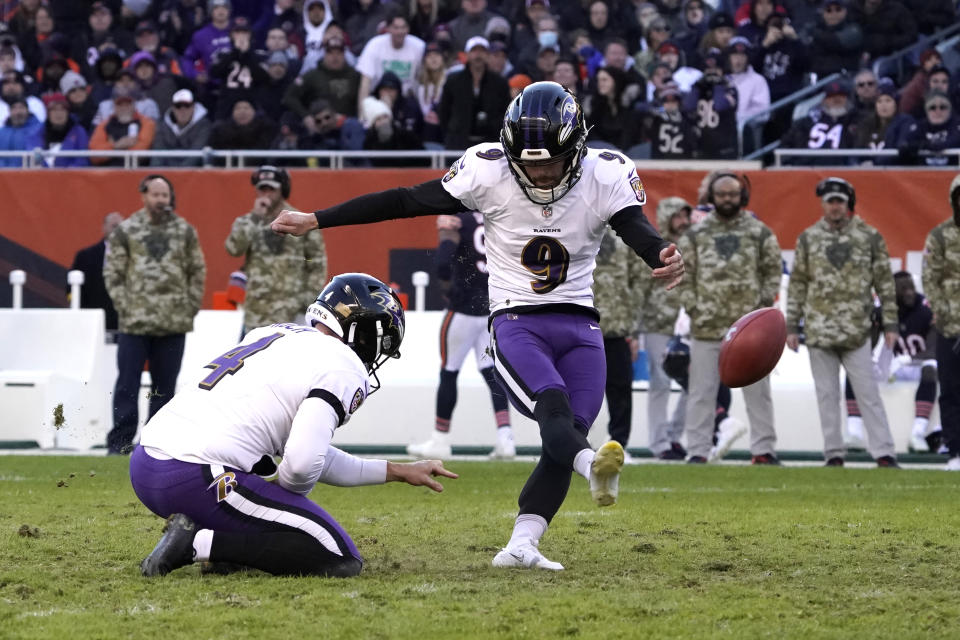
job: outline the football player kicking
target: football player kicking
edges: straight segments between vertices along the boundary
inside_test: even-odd
[[[328,513],[306,497],[317,482],[340,486],[356,486],[398,481],[443,491],[433,476],[458,477],[435,459],[403,464],[354,457],[330,445],[335,429],[345,424],[370,393],[380,387],[375,372],[389,358],[398,358],[405,325],[403,308],[391,288],[367,274],[336,275],[306,312],[306,325],[276,324],[252,330],[240,344],[200,369],[198,383],[180,392],[146,424],[130,463],[131,482],[139,500],[153,512],[168,519],[162,539],[140,565],[143,576],[158,576],[194,562],[251,567],[278,575],[356,576],[362,568],[362,558],[348,534]],[[260,476],[277,474],[276,485]],[[283,455],[278,467],[272,456]]]
[[[369,194],[312,214],[283,211],[272,223],[273,230],[300,235],[312,229],[426,215],[449,214],[475,210],[483,214],[486,240],[491,334],[497,376],[517,410],[538,422],[542,441],[542,456],[519,496],[519,511],[509,543],[493,559],[494,566],[563,570],[563,566],[542,556],[537,545],[566,497],[573,470],[588,480],[593,500],[602,507],[616,502],[624,451],[618,442],[608,442],[595,452],[585,436],[601,408],[605,384],[605,350],[591,288],[596,255],[608,224],[653,269],[653,275],[673,288],[682,280],[684,264],[675,246],[664,241],[642,213],[646,197],[633,163],[618,153],[586,149],[587,128],[575,97],[555,82],[537,82],[524,89],[508,106],[499,143],[481,144],[468,149],[443,178],[415,186]]]

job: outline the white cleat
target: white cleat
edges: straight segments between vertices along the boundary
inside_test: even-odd
[[[451,445],[432,439],[423,443],[408,445],[406,449],[409,455],[422,459],[435,459],[446,460],[452,458],[452,449]]]
[[[929,446],[924,436],[913,433],[910,439],[908,450],[913,453],[929,453]]]
[[[945,467],[945,471],[960,471],[960,456],[953,456],[948,462]]]
[[[610,441],[601,446],[597,451],[591,466],[591,471],[589,481],[591,496],[598,506],[609,506],[616,503],[618,494],[619,476],[624,463],[625,453],[621,445],[615,441]]]
[[[723,458],[730,450],[735,441],[747,433],[747,427],[739,420],[732,417],[728,417],[720,422],[717,439],[717,444],[712,448],[708,457],[708,462],[714,462]]]
[[[496,554],[492,562],[493,566],[499,568],[514,568],[537,569],[556,571],[564,570],[563,564],[549,560],[540,553],[535,544],[530,543],[513,548],[504,548]]]
[[[516,456],[516,446],[512,439],[508,440],[499,440],[495,443],[494,447],[489,456],[491,460],[513,460]]]

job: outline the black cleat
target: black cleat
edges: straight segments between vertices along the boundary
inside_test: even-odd
[[[768,465],[781,466],[781,462],[774,453],[769,453],[751,456],[751,465]]]
[[[893,456],[882,456],[876,459],[877,467],[880,468],[892,468],[899,469],[900,467],[896,460]]]
[[[928,445],[929,452],[934,453],[939,453],[939,450],[944,441],[943,437],[943,433],[940,428],[924,437]]]
[[[671,450],[680,454],[681,458],[685,458],[688,452],[679,442],[671,442],[670,445]]]
[[[153,550],[140,564],[141,574],[146,577],[163,576],[176,569],[193,563],[193,542],[196,532],[196,525],[187,515],[177,513],[172,515],[167,519],[164,529],[164,534]]]
[[[687,464],[705,464],[708,462],[705,456],[694,455],[689,457],[686,461]]]
[[[657,457],[661,460],[674,461],[680,461],[684,460],[686,456],[677,451],[673,449],[667,449],[659,453]]]
[[[844,459],[838,456],[834,456],[827,460],[824,466],[829,467],[844,467]]]

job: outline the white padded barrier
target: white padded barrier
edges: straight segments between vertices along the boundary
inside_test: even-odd
[[[105,377],[104,312],[99,310],[37,309],[0,309],[0,334],[3,338],[0,348],[0,441],[36,441],[42,447],[86,449],[103,442],[109,427],[108,385],[113,382]],[[56,407],[61,407],[62,421],[55,417]]]

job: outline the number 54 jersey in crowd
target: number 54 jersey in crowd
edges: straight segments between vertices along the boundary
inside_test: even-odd
[[[483,213],[491,314],[510,307],[563,303],[593,307],[592,280],[596,255],[609,220],[617,212],[629,206],[644,205],[646,197],[633,163],[618,153],[589,149],[582,163],[582,177],[561,199],[543,206],[529,200],[514,179],[500,144],[482,144],[471,148],[452,166],[442,181],[444,188],[466,207]]]
[[[309,397],[317,397],[328,403],[336,414],[340,425],[344,424],[359,407],[369,392],[368,373],[358,356],[340,340],[306,326],[291,324],[275,324],[250,331],[240,344],[206,364],[143,428],[140,444],[182,461],[204,464],[219,464],[248,471],[265,455],[282,455],[295,416],[302,402]]]

